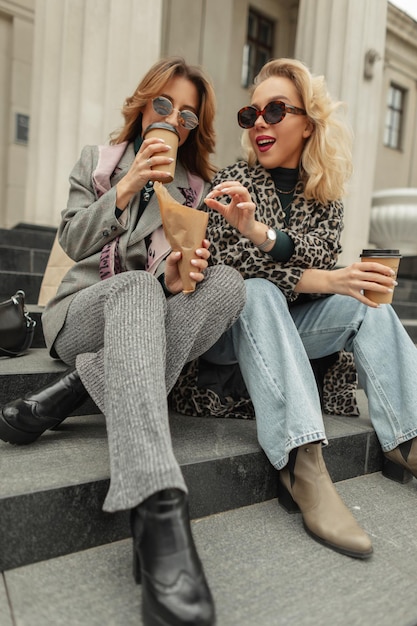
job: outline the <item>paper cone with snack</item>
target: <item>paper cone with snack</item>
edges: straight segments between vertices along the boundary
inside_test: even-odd
[[[154,190],[158,200],[165,235],[173,251],[181,251],[182,256],[179,262],[179,271],[183,284],[183,293],[191,293],[195,290],[196,282],[188,275],[192,271],[196,270],[191,264],[191,259],[196,258],[195,250],[201,246],[206,235],[208,220],[208,213],[185,206],[176,201],[169,193],[162,183],[156,181],[154,185]]]

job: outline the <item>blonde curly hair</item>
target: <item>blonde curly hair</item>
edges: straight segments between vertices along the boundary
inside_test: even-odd
[[[352,173],[352,131],[345,118],[341,115],[344,110],[344,103],[331,99],[323,76],[314,76],[303,62],[295,59],[282,58],[272,60],[266,63],[255,78],[251,91],[252,95],[258,85],[268,78],[276,76],[285,77],[292,81],[301,99],[302,104],[313,127],[312,135],[306,141],[300,161],[300,172],[305,188],[305,194],[308,199],[315,199],[322,203],[341,199],[346,192],[346,185]],[[253,166],[256,162],[256,156],[249,139],[249,132],[245,130],[242,136],[242,144],[248,163]]]

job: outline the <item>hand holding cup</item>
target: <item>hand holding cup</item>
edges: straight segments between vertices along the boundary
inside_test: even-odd
[[[360,256],[362,262],[370,262],[379,263],[390,268],[394,273],[393,278],[396,278],[401,258],[401,255],[398,250],[388,249],[370,249],[366,250],[363,250]],[[383,293],[372,290],[365,289],[364,294],[368,299],[377,304],[389,304],[392,302],[394,289],[388,292]]]
[[[170,150],[164,153],[164,156],[169,157],[173,159],[171,163],[155,166],[155,169],[160,171],[166,172],[170,175],[162,179],[155,178],[152,180],[158,180],[163,183],[169,183],[174,179],[179,141],[179,135],[174,126],[164,122],[157,122],[159,123],[154,123],[148,126],[143,133],[144,139],[154,137],[159,139],[163,139],[170,148]]]

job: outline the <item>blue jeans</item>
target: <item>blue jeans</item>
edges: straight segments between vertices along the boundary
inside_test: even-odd
[[[383,450],[390,451],[401,443],[417,436],[417,349],[390,305],[383,305],[377,309],[370,308],[351,297],[335,295],[295,306],[289,310],[285,297],[274,284],[264,279],[254,278],[245,281],[247,296],[246,304],[239,319],[205,355],[206,359],[216,363],[238,362],[255,410],[259,443],[275,468],[280,469],[287,464],[289,451],[306,443],[326,439],[318,390],[309,360],[325,356],[344,349],[353,353],[360,383],[368,398],[370,417]]]

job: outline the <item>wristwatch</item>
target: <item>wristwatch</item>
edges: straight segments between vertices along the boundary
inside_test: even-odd
[[[261,251],[265,250],[266,247],[271,243],[275,243],[277,238],[277,234],[276,232],[273,228],[269,227],[268,228],[266,232],[266,240],[257,246]]]

